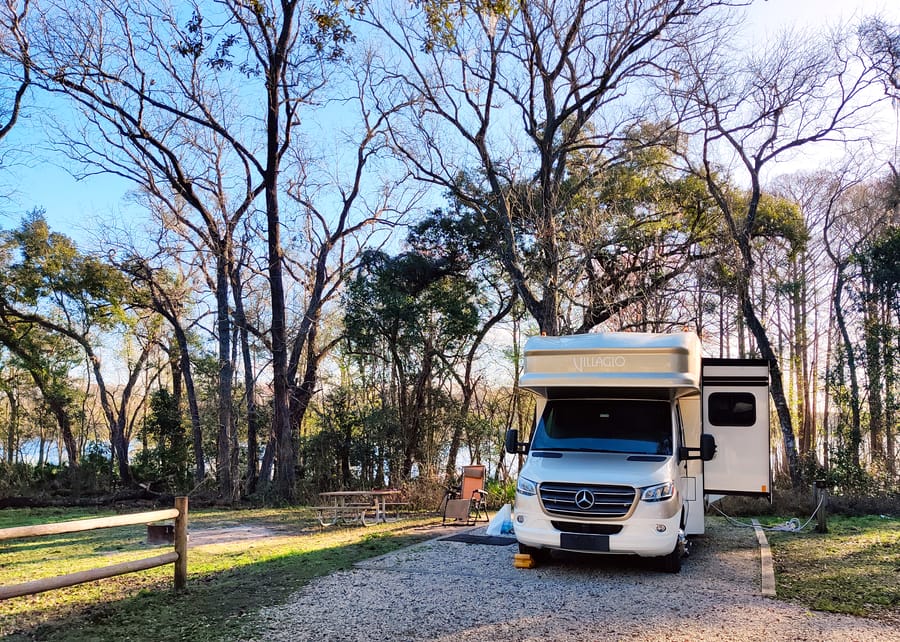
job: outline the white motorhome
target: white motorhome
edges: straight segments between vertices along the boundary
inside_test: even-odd
[[[737,494],[770,497],[769,382],[767,362],[759,359],[703,359],[698,335],[689,332],[666,334],[638,333],[605,333],[552,337],[532,337],[526,341],[520,386],[536,395],[536,419],[530,440],[521,443],[516,429],[506,434],[506,452],[528,454],[518,479],[513,526],[521,551],[539,559],[556,550],[609,554],[630,554],[659,558],[661,569],[679,572],[687,535],[704,533],[704,494]]]

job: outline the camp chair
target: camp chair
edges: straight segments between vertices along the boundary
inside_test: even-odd
[[[486,505],[486,498],[487,494],[484,489],[485,477],[485,466],[481,465],[463,466],[463,474],[460,489],[458,496],[449,498],[444,502],[443,525],[450,521],[460,525],[473,525],[480,519],[488,520]]]

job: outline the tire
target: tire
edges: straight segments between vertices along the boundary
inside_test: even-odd
[[[551,553],[550,549],[530,546],[520,543],[518,545],[520,555],[521,554],[526,554],[531,555],[532,559],[537,563],[546,563],[551,561]]]
[[[675,549],[667,555],[657,558],[658,562],[659,570],[669,573],[676,574],[680,572],[682,565],[682,548],[680,545],[676,545]]]

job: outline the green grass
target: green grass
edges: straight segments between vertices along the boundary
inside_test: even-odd
[[[801,534],[774,532],[767,532],[775,563],[778,598],[796,601],[816,610],[842,613],[900,622],[900,520],[883,518],[878,516],[852,517],[831,516],[828,521],[829,533],[806,532]],[[767,518],[763,525],[780,523],[773,518]]]
[[[273,536],[193,547],[189,551],[187,589],[181,593],[173,592],[173,565],[0,602],[0,635],[9,640],[231,640],[246,634],[260,608],[285,602],[289,595],[314,578],[429,537],[426,531],[414,528],[430,520],[411,520],[369,527],[319,529],[306,509],[294,509],[190,512],[190,530],[200,535],[201,529],[256,526],[274,530]],[[0,542],[0,584],[11,584],[156,555],[172,548],[145,546],[146,529],[141,525],[56,536]],[[0,527],[102,516],[88,511],[17,510],[0,512]]]
[[[427,531],[414,528],[433,520],[421,519],[367,527],[318,529],[308,508],[190,511],[191,531],[197,535],[210,528],[267,527],[274,534],[256,539],[191,547],[187,590],[179,594],[172,590],[172,565],[68,588],[0,602],[0,635],[9,640],[196,640],[229,640],[249,636],[260,609],[279,604],[312,579],[429,537]],[[873,517],[847,518],[833,516],[829,519],[830,534],[768,532],[775,560],[778,596],[816,609],[900,622],[900,520]],[[141,525],[74,534],[0,542],[0,584],[4,585],[156,555],[171,548],[145,546],[146,529]],[[107,515],[88,510],[0,510],[0,528]],[[784,521],[770,516],[762,523],[777,524]]]

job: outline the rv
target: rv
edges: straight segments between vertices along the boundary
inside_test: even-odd
[[[603,333],[527,339],[520,386],[536,396],[536,418],[530,439],[520,443],[517,429],[506,432],[506,452],[528,455],[518,477],[513,524],[520,551],[540,561],[553,550],[606,554],[629,554],[657,558],[661,570],[679,572],[688,536],[704,533],[704,496],[734,494],[771,497],[768,362],[758,359],[703,359],[700,340],[694,332],[665,334],[641,333]]]

